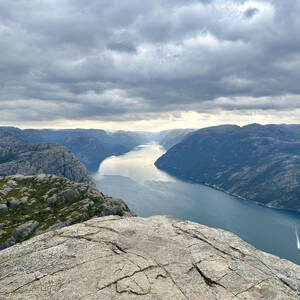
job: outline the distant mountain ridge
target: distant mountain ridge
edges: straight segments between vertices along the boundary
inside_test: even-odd
[[[106,158],[113,155],[121,155],[131,150],[140,144],[146,143],[147,139],[142,133],[122,131],[108,132],[98,129],[66,129],[62,130],[40,129],[26,129],[21,132],[26,140],[33,142],[53,142],[66,147],[75,154],[78,159],[85,165],[89,172],[93,173],[97,171],[100,163]]]
[[[194,129],[171,129],[173,130],[168,130],[162,131],[158,133],[158,142],[167,150],[174,146],[176,144],[180,142],[190,133],[196,130]]]
[[[252,124],[242,127],[231,125],[227,125],[205,128],[191,133],[179,143],[174,146],[155,162],[155,166],[172,174],[221,189],[235,195],[273,207],[300,211],[300,125],[266,125]]]
[[[152,141],[156,141],[167,149],[179,142],[188,134],[195,129],[175,129],[158,132],[146,132],[116,131],[106,131],[99,129],[64,129],[60,130],[46,129],[26,129],[22,130],[14,127],[0,127],[0,143],[15,144],[25,143],[27,149],[29,145],[34,148],[38,142],[40,148],[43,143],[45,148],[47,143],[49,148],[51,143],[66,147],[82,162],[90,173],[96,172],[101,162],[108,157],[114,155],[121,155],[132,150],[138,145],[145,144]],[[6,156],[0,155],[0,163]],[[9,175],[16,174],[12,170]],[[29,151],[20,151],[24,153]]]
[[[65,177],[76,182],[83,182],[93,184],[92,178],[82,163],[66,148],[53,143],[30,143],[23,134],[22,130],[10,127],[0,127],[0,176],[5,176],[18,174],[27,175],[35,175],[45,173]]]

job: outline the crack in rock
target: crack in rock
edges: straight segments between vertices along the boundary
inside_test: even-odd
[[[269,280],[269,278],[266,278],[262,280],[257,283],[251,285],[246,289],[241,291],[236,294],[234,294],[234,297],[238,297],[238,295],[245,293],[249,291],[255,287],[259,285],[265,281]]]
[[[170,273],[166,268],[166,266],[170,265],[169,264],[163,265],[159,263],[155,260],[154,260],[160,268],[161,268],[166,272],[167,276],[171,279],[172,283],[176,286],[183,296],[187,299],[189,299],[186,295],[184,291],[182,289],[176,282]]]
[[[244,253],[239,249],[230,245],[229,246],[230,248],[235,251],[239,253],[242,257],[242,258],[246,257],[246,254]]]
[[[109,244],[113,247],[111,248],[114,253],[118,255],[122,254],[123,253],[127,253],[126,249],[124,247],[124,249],[116,243],[114,242],[110,242],[107,244]]]
[[[20,289],[26,286],[31,284],[36,281],[40,280],[43,278],[55,275],[59,273],[71,270],[75,268],[91,262],[93,262],[103,258],[109,257],[112,255],[107,255],[105,256],[97,257],[97,258],[85,261],[84,262],[60,269],[52,273],[46,274],[44,274],[41,276],[36,277],[35,279],[28,282],[18,287],[12,291],[4,293],[6,295],[10,295],[8,294],[14,293]],[[34,271],[37,272],[41,272],[39,271]]]
[[[258,262],[259,262],[263,265],[268,269],[269,269],[272,275],[274,276],[279,280],[286,286],[292,290],[292,291],[297,292],[298,295],[300,295],[299,289],[297,289],[293,287],[287,282],[282,278],[277,275],[274,271],[275,270],[273,270],[261,260],[256,256],[254,254],[252,257],[256,258]]]
[[[100,226],[85,224],[86,227],[101,229],[107,230],[115,233],[120,234],[120,232],[112,228],[108,227]]]
[[[141,269],[140,269],[131,273],[132,274],[126,275],[125,275],[105,285],[97,289],[98,292],[106,288],[110,287],[115,284],[124,279],[129,278],[130,278],[135,275],[139,273],[144,272],[148,270],[154,269],[160,267],[156,265],[154,266],[152,265],[145,268]]]
[[[12,291],[5,293],[4,294],[4,295],[8,295],[16,292],[22,288],[31,284],[36,281],[38,281],[47,276],[47,274],[44,274],[44,275],[37,277],[34,279],[16,288]]]
[[[116,292],[120,294],[124,293],[128,293],[128,292],[132,293],[136,295],[146,295],[150,293],[151,287],[149,279],[145,272],[141,272],[143,273],[138,273],[127,279],[124,279],[116,283]],[[146,287],[144,287],[135,279],[139,279],[134,277],[137,275],[143,275],[147,278]],[[138,288],[139,289],[135,289],[133,288],[130,283],[133,282]],[[126,285],[126,280],[130,280],[131,281],[129,284],[128,282],[126,287]],[[143,283],[143,281],[140,282]],[[123,283],[123,288],[122,286]]]
[[[201,271],[197,264],[193,264],[193,266],[204,280],[206,284],[210,287],[212,287],[216,285],[217,285],[225,289],[226,289],[226,287],[220,283],[210,278]]]
[[[228,256],[233,257],[231,258],[236,259],[232,254],[228,253],[221,249],[217,247],[211,243],[207,240],[204,239],[200,237],[196,234],[187,230],[185,230],[181,228],[176,226],[176,224],[172,224],[173,226],[181,231],[186,234],[207,244],[219,252]]]

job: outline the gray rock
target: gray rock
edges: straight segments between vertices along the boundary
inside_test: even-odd
[[[7,183],[7,185],[11,187],[14,187],[18,184],[17,183],[12,177]]]
[[[0,190],[0,193],[4,196],[6,196],[9,192],[13,190],[13,187],[11,187],[7,185],[6,187]]]
[[[41,235],[7,249],[0,251],[0,298],[4,300],[13,299],[99,299],[103,300],[110,299],[165,299],[194,299],[300,299],[300,266],[258,250],[249,245],[233,234],[225,231],[190,222],[182,222],[169,217],[157,216],[145,219],[141,218],[123,218],[113,216],[95,219]]]
[[[23,204],[28,202],[28,196],[25,196],[21,198],[20,200],[21,204],[22,202]]]
[[[4,203],[0,203],[0,213],[6,213],[8,210],[8,208],[6,204]]]
[[[57,196],[55,193],[54,195],[48,198],[47,197],[47,201],[49,204],[54,203],[57,201]]]
[[[84,182],[93,184],[92,178],[85,167],[67,148],[51,143],[30,143],[17,139],[13,141],[5,142],[0,136],[0,160],[2,161],[0,164],[0,174],[5,176],[14,175],[11,182],[12,186],[16,184],[16,181],[22,180],[22,176],[18,174],[27,175],[52,174],[65,177],[76,182]],[[43,181],[44,175],[40,175],[40,179]]]
[[[37,221],[31,220],[27,222],[17,227],[17,228],[14,234],[15,237],[21,239],[19,238],[23,238],[30,234],[39,224]]]
[[[20,174],[17,174],[13,176],[12,177],[13,180],[18,182],[19,181],[25,180],[24,179],[25,176]]]
[[[20,204],[20,200],[13,197],[11,197],[8,202],[9,202],[9,206],[14,208],[15,207],[19,205]]]
[[[11,236],[2,243],[1,242],[0,250],[3,249],[4,249],[13,245],[16,243],[15,237],[13,236]]]
[[[64,198],[64,199],[68,200],[78,197],[79,193],[78,190],[68,189],[59,194],[59,196]]]

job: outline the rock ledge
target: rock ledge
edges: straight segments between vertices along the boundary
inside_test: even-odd
[[[191,222],[181,222],[170,217],[156,216],[147,219],[141,218],[111,216],[94,219],[35,237],[21,244],[15,245],[0,252],[0,299],[131,299],[293,299],[300,299],[300,266],[258,250],[249,245],[233,234],[219,229],[214,229]]]

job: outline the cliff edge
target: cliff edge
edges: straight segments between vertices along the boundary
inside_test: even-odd
[[[0,251],[0,299],[7,299],[127,299],[286,299],[300,299],[300,266],[258,250],[249,245],[233,234],[219,229],[210,228],[196,223],[179,221],[170,217],[156,216],[148,218],[108,216],[91,220],[40,235],[22,243]]]

